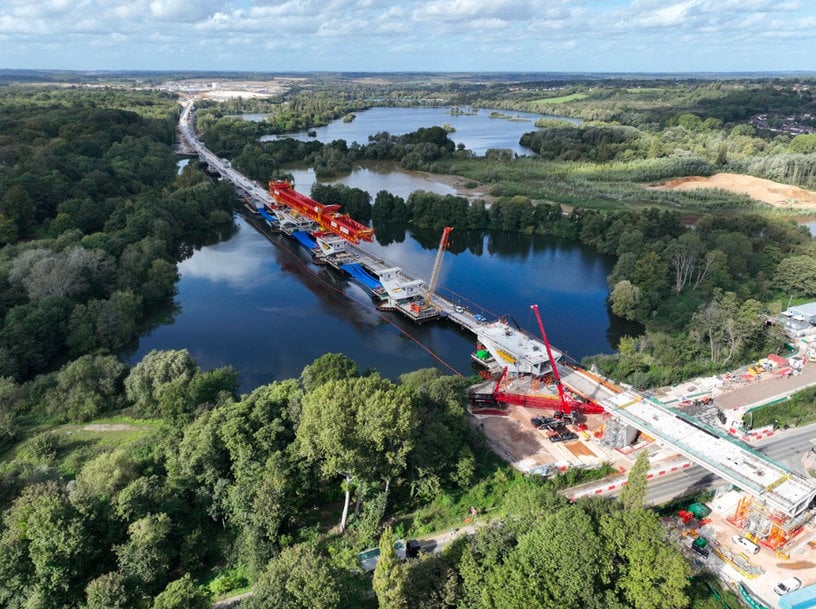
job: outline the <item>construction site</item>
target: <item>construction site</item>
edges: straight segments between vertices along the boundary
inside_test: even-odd
[[[265,189],[236,172],[229,163],[216,157],[197,140],[190,117],[192,102],[182,114],[181,133],[211,171],[232,182],[245,199],[248,218],[259,231],[284,233],[309,250],[316,265],[327,265],[367,290],[377,309],[402,315],[417,324],[437,321],[454,325],[473,336],[474,350],[472,360],[484,380],[470,388],[468,396],[474,423],[483,430],[493,450],[523,472],[547,476],[573,468],[590,468],[608,464],[619,474],[590,488],[575,489],[571,498],[609,494],[625,484],[625,474],[638,451],[649,450],[652,467],[649,477],[661,477],[698,464],[724,481],[710,514],[702,518],[683,514],[674,530],[684,538],[710,538],[712,552],[697,551],[694,560],[720,560],[738,579],[757,579],[774,570],[757,565],[757,556],[743,556],[724,542],[723,531],[730,531],[763,549],[762,557],[784,562],[812,545],[814,534],[808,527],[816,494],[816,480],[785,467],[741,442],[720,425],[728,421],[714,410],[711,417],[699,417],[628,387],[621,387],[595,373],[564,361],[563,354],[549,343],[537,304],[531,306],[539,329],[536,336],[505,318],[489,319],[440,295],[436,288],[452,228],[443,229],[434,264],[427,282],[367,252],[362,244],[371,241],[374,230],[341,213],[339,206],[322,204],[298,192],[287,182],[273,181]],[[809,584],[816,582],[816,554],[811,547],[801,572]],[[765,603],[756,606],[775,606],[762,589],[757,594]],[[699,399],[701,408],[712,406]],[[717,526],[716,532],[704,528]]]

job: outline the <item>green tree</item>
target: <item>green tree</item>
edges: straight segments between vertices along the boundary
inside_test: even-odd
[[[604,585],[608,581],[610,561],[604,554],[603,544],[596,532],[590,517],[578,506],[568,506],[549,515],[530,531],[519,539],[518,544],[501,567],[487,578],[486,585],[494,607],[505,609],[528,609],[532,607],[553,608],[598,606]]]
[[[639,314],[640,300],[640,288],[626,280],[622,280],[615,285],[609,297],[610,302],[613,312],[620,317],[630,320],[634,320],[638,318]]]
[[[100,576],[88,583],[86,590],[86,600],[84,609],[130,609],[136,605],[124,583],[120,572],[112,572]]]
[[[376,595],[380,609],[407,609],[408,605],[405,595],[405,574],[397,556],[394,546],[396,539],[390,527],[386,527],[380,538],[379,545],[380,555],[373,576],[373,588]]]
[[[114,356],[101,356],[85,355],[67,364],[57,373],[57,385],[48,393],[47,398],[51,412],[59,418],[72,421],[88,421],[101,413],[120,407],[123,390],[122,384],[128,368]]]
[[[492,604],[492,589],[488,584],[488,577],[492,580],[516,545],[516,537],[500,524],[494,523],[480,529],[476,534],[465,540],[458,566],[459,573],[462,581],[462,604],[466,607],[496,607],[495,603]]]
[[[625,510],[642,509],[645,505],[648,490],[647,483],[648,483],[647,476],[650,466],[648,452],[643,449],[638,455],[634,463],[627,476],[627,484],[621,490],[619,499]]]
[[[816,153],[816,134],[813,133],[809,134],[801,134],[796,136],[791,140],[790,147],[793,152],[803,154],[809,154]]]
[[[0,601],[21,607],[25,598],[41,607],[57,609],[74,604],[81,595],[85,570],[91,566],[86,562],[90,555],[88,532],[76,512],[68,501],[63,489],[53,482],[28,486],[4,516],[0,542]]]
[[[71,313],[72,303],[63,297],[50,297],[36,302],[14,307],[7,313],[4,326],[0,332],[0,375],[23,379],[47,369],[63,352],[67,325]]]
[[[389,481],[405,469],[408,455],[412,447],[413,431],[416,425],[410,395],[377,375],[328,381],[305,394],[302,401],[302,411],[297,433],[299,451],[302,456],[319,463],[322,473],[327,477],[341,475],[345,481],[345,500],[340,523],[341,531],[345,530],[353,480],[358,479],[367,482],[379,479],[385,481],[387,493]]]
[[[167,386],[180,383],[188,383],[198,371],[198,365],[186,349],[182,350],[151,351],[132,369],[125,381],[125,388],[128,399],[133,402],[137,410],[146,415],[155,415],[160,413],[160,391]]]
[[[784,258],[778,265],[774,282],[779,289],[785,294],[800,297],[811,297],[816,296],[816,258],[808,255],[802,255]]]
[[[639,287],[646,292],[658,292],[667,287],[667,281],[668,267],[659,254],[652,252],[647,252],[635,261],[633,272],[630,278],[631,282]]]
[[[562,495],[558,494],[552,485],[536,483],[535,478],[526,478],[516,484],[512,485],[503,499],[502,506],[507,515],[503,525],[516,535],[520,536],[534,527],[536,523],[551,513],[565,506],[567,502]]]
[[[666,531],[656,514],[647,510],[636,509],[614,511],[601,519],[601,531],[608,553],[615,558],[611,561],[615,571],[612,579],[628,604],[635,609],[679,609],[688,606],[687,588],[690,571],[690,566],[679,550],[666,536]]]
[[[763,346],[764,330],[764,318],[762,305],[757,300],[749,299],[741,303],[735,293],[716,291],[712,301],[703,305],[693,317],[689,329],[689,336],[700,344],[708,342],[710,362],[724,364],[740,357],[746,348]]]
[[[11,378],[5,377],[0,377],[0,450],[12,442],[17,436],[18,430],[16,422],[16,413],[22,394],[22,390]]]
[[[248,609],[335,609],[342,606],[345,591],[338,575],[325,557],[319,555],[314,548],[301,544],[283,550],[276,558],[272,559],[254,587],[254,594],[243,602]],[[350,606],[352,599],[346,599]]]
[[[128,542],[115,547],[120,569],[126,581],[148,594],[152,594],[162,589],[167,580],[170,566],[174,556],[171,534],[171,522],[166,513],[148,515],[132,523],[128,528]]]
[[[321,356],[305,367],[302,372],[300,379],[303,386],[306,391],[310,391],[322,384],[331,380],[338,380],[356,377],[359,373],[356,363],[345,355],[337,353],[328,353]]]
[[[8,188],[0,199],[0,213],[5,218],[12,221],[16,226],[17,234],[24,235],[28,233],[34,221],[35,205],[34,201],[29,193],[24,186],[17,184]]]
[[[196,585],[189,574],[185,574],[182,578],[169,583],[163,592],[160,593],[154,600],[152,609],[209,609],[211,601],[208,593],[201,587]]]
[[[103,511],[102,516],[107,517],[107,508],[115,498],[116,494],[137,477],[137,465],[125,449],[118,449],[112,452],[105,452],[88,461],[82,468],[73,485],[69,496],[72,503],[80,512],[87,516],[93,515],[95,511]]]

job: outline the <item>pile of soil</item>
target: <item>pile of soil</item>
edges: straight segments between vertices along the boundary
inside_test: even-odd
[[[647,187],[659,190],[687,190],[699,188],[717,188],[728,191],[747,195],[754,199],[775,207],[809,210],[816,210],[816,192],[810,191],[797,187],[747,175],[724,173],[718,173],[709,177],[699,176],[690,176],[671,180]]]

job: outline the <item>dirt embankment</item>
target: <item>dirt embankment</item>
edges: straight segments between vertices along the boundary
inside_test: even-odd
[[[690,176],[667,181],[659,184],[654,184],[646,187],[658,190],[687,190],[699,188],[717,188],[737,193],[746,194],[752,198],[765,203],[773,207],[799,210],[816,211],[816,192],[810,191],[797,187],[747,175],[724,173],[718,173],[709,177],[697,176]]]

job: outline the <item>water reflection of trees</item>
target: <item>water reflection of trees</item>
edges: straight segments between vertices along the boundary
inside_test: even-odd
[[[488,233],[487,247],[488,253],[492,255],[509,256],[515,257],[521,259],[528,259],[531,249],[531,235],[515,232],[495,231]]]
[[[180,262],[189,258],[197,251],[204,247],[227,241],[235,235],[239,229],[236,221],[229,224],[219,225],[200,230],[190,235],[188,239],[177,244],[174,252],[176,260]]]
[[[401,243],[405,241],[406,226],[402,224],[374,222],[376,242],[382,246],[387,246],[393,243]]]
[[[449,240],[448,251],[453,254],[456,255],[469,251],[476,256],[481,256],[484,252],[484,231],[473,231],[456,229],[451,234]],[[421,229],[413,227],[409,229],[412,238],[426,250],[436,250],[438,247],[442,232],[434,229]]]

